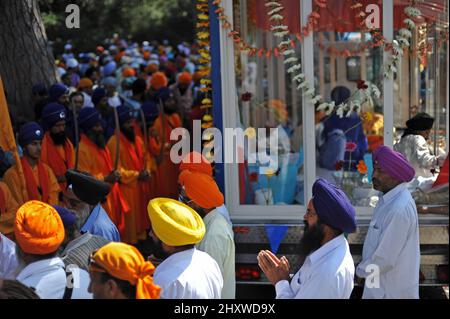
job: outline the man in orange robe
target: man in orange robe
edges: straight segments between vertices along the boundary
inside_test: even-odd
[[[134,245],[138,240],[146,238],[150,225],[146,208],[147,206],[146,197],[149,192],[149,181],[151,174],[151,163],[145,155],[145,148],[143,140],[135,134],[134,125],[135,120],[131,109],[125,106],[117,107],[120,125],[119,146],[119,168],[121,175],[120,191],[127,200],[130,207],[130,213],[125,215],[125,234],[122,238],[123,241]],[[117,146],[117,136],[113,134],[108,143],[108,148],[113,158],[116,158]]]
[[[4,181],[8,186],[14,198],[19,206],[31,200],[38,200],[56,206],[59,202],[59,194],[61,190],[54,174],[50,167],[45,164],[41,161],[41,145],[44,134],[42,129],[36,122],[28,122],[21,127],[19,131],[19,143],[23,150],[23,154],[21,161],[23,171],[25,179],[25,186],[21,179],[18,166],[14,164],[5,174]]]
[[[8,237],[12,238],[14,231],[14,222],[17,210],[19,206],[14,198],[11,193],[8,187],[4,182],[0,182],[0,232]]]
[[[42,114],[42,120],[44,127],[47,131],[44,136],[42,144],[42,151],[41,160],[51,168],[56,177],[62,190],[66,189],[66,182],[65,173],[74,166],[75,155],[73,146],[69,139],[66,136],[66,120],[67,116],[65,107],[63,105],[56,103],[50,103],[44,107]]]
[[[129,205],[120,191],[119,186],[121,175],[120,171],[114,169],[112,159],[109,150],[106,145],[103,128],[101,124],[101,116],[95,108],[86,107],[81,110],[78,117],[78,122],[82,132],[80,138],[79,147],[78,170],[90,173],[91,175],[100,180],[107,182],[111,184],[111,190],[103,207],[106,211],[113,222],[117,226],[122,238],[125,236],[125,216],[130,210]]]

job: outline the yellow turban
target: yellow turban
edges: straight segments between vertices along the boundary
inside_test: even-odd
[[[16,216],[14,228],[15,237],[19,246],[25,253],[37,255],[46,255],[57,251],[64,239],[65,233],[63,223],[57,211],[51,206],[45,203],[38,201],[29,201],[21,206],[18,210]]]
[[[155,198],[148,203],[148,211],[152,226],[153,231],[160,240],[167,245],[174,246],[181,246],[195,244],[199,242],[203,239],[205,232],[205,226],[201,217],[190,207],[176,200],[165,198]]]
[[[123,243],[113,242],[104,246],[94,253],[91,261],[90,272],[101,272],[105,271],[110,275],[115,278],[129,282],[132,286],[136,286],[136,299],[159,299],[160,287],[154,284],[152,277],[155,269],[154,265],[150,261],[145,261],[142,255],[135,247]]]
[[[219,207],[224,204],[224,197],[217,185],[214,179],[210,176],[202,173],[189,171],[190,170],[185,170],[180,173],[179,177],[179,181],[180,185],[184,186],[187,196],[196,203],[200,207],[205,209],[209,209]]]

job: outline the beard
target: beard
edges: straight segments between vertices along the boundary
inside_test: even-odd
[[[51,132],[50,131],[50,135],[55,145],[64,145],[66,141],[66,134],[63,130],[63,132],[57,133],[56,134]]]
[[[305,221],[305,227],[303,236],[300,241],[300,256],[304,259],[313,252],[320,248],[323,240],[325,236],[324,227],[322,223],[319,220],[315,225],[311,226]]]
[[[149,238],[152,243],[152,254],[158,259],[164,260],[170,256],[163,248],[162,246],[162,242],[159,240],[155,240],[151,237]]]
[[[106,147],[106,143],[105,138],[103,134],[103,132],[99,132],[91,130],[87,133],[88,138],[93,142],[100,148],[103,149]]]
[[[129,127],[131,128],[121,128],[121,131],[123,134],[129,141],[134,142],[135,142],[135,132],[133,127]]]
[[[84,225],[89,216],[90,216],[91,210],[89,205],[83,205],[83,208],[76,210],[75,212],[77,216],[77,222],[76,220],[77,228],[77,229],[81,229]]]

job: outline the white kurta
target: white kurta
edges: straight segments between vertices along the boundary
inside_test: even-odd
[[[12,241],[0,233],[0,278],[5,279],[14,280],[21,266],[16,252],[16,244]]]
[[[415,170],[415,176],[428,177],[434,177],[430,170],[438,167],[438,157],[431,154],[429,146],[427,142],[423,136],[419,135],[408,135],[399,140],[401,141],[394,146],[395,150],[403,154],[407,158],[408,162],[412,165]]]
[[[366,278],[363,297],[369,299],[374,298],[378,299],[383,298],[391,299],[398,298],[402,299],[419,298],[420,247],[419,242],[419,230],[418,217],[415,203],[405,184],[401,184],[382,196],[381,195],[377,205],[364,243],[362,260],[357,269],[357,277]],[[372,264],[379,269],[379,288],[373,287],[377,282],[371,279],[375,273]]]
[[[154,282],[161,287],[161,298],[166,299],[220,299],[223,286],[223,279],[219,267],[214,259],[206,253],[193,248],[192,249],[176,253],[170,256],[157,267],[154,274]]]
[[[354,275],[355,269],[353,259],[350,253],[349,245],[343,234],[325,244],[308,256],[299,271],[295,274],[290,283],[286,280],[279,281],[275,286],[277,299],[348,299],[351,295],[354,285]]]
[[[68,282],[64,268],[64,262],[58,257],[39,261],[27,265],[19,274],[16,279],[25,285],[34,288],[41,299],[62,299]],[[90,281],[89,274],[85,271],[80,269],[72,269],[73,282],[72,299],[92,299],[92,294],[88,293],[88,288]]]
[[[197,249],[208,253],[217,263],[223,276],[223,280],[224,284],[221,296],[224,299],[234,299],[235,297],[236,284],[235,277],[235,247],[233,231],[231,227],[222,215],[215,209],[207,214],[203,219],[205,224],[206,232],[202,241],[197,245]]]

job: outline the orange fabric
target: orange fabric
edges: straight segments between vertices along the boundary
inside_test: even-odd
[[[180,171],[187,170],[202,173],[211,176],[213,175],[213,172],[211,164],[203,155],[197,152],[191,152],[185,156],[180,164]]]
[[[73,146],[69,139],[66,139],[64,146],[55,145],[48,132],[47,132],[44,137],[42,144],[41,160],[50,167],[53,171],[56,177],[64,176],[68,169],[70,169],[74,167],[75,154]],[[62,190],[66,189],[66,183],[59,183]]]
[[[192,81],[192,75],[188,72],[182,72],[178,77],[178,82],[184,84],[190,84]]]
[[[92,88],[94,84],[92,80],[88,78],[81,78],[78,84],[78,89],[88,88]]]
[[[136,72],[135,69],[131,68],[125,68],[122,73],[123,78],[132,77],[136,76]]]
[[[0,182],[0,233],[7,235],[11,235],[14,231],[14,223],[17,210],[19,206],[14,198],[11,193],[8,187],[4,182]]]
[[[107,147],[101,149],[88,138],[85,134],[81,134],[79,150],[79,165],[78,169],[89,173],[98,179],[102,180],[113,171],[113,166],[110,153]],[[130,211],[130,207],[124,197],[121,193],[119,188],[119,184],[116,182],[113,186],[112,184],[110,193],[107,197],[107,201],[103,205],[104,208],[113,222],[117,227],[123,237],[125,233],[125,215]]]
[[[32,169],[28,161],[25,157],[22,157],[21,160],[26,182],[26,186],[29,200],[41,200],[44,202],[49,202],[49,182],[47,174],[42,162],[40,160],[37,165],[38,173],[38,177],[39,181],[37,182],[33,174]]]
[[[90,270],[92,272],[106,272],[113,277],[125,281],[129,282],[132,286],[136,286],[136,299],[159,299],[160,291],[162,289],[153,282],[153,276],[155,269],[154,265],[150,261],[145,261],[142,255],[135,247],[122,243],[109,243],[101,248],[94,254]]]
[[[167,86],[168,84],[168,80],[166,76],[163,72],[157,72],[153,74],[150,82],[152,87],[156,90],[160,90],[159,89]]]
[[[151,73],[152,74],[158,72],[159,68],[158,64],[152,63],[148,65],[145,70],[147,73]]]
[[[18,209],[14,226],[14,233],[18,244],[22,251],[29,254],[40,255],[46,255],[57,251],[64,239],[65,233],[63,223],[57,211],[51,206],[39,201],[29,201],[23,205]]]
[[[187,196],[192,200],[199,206],[206,209],[210,209],[214,208],[219,207],[224,204],[224,198],[216,183],[212,177],[205,174],[185,170],[180,173],[179,180],[180,185],[184,186]]]

